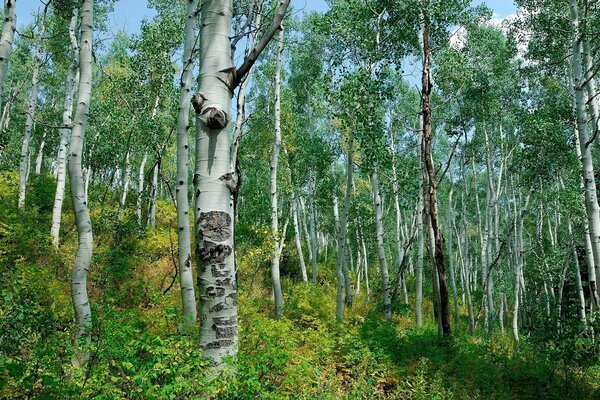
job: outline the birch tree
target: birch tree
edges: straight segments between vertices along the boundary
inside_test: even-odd
[[[71,195],[79,239],[76,259],[72,270],[71,285],[72,296],[77,325],[77,339],[82,341],[83,348],[77,354],[73,362],[78,366],[83,365],[89,359],[88,346],[91,340],[92,318],[87,286],[87,277],[91,262],[93,247],[93,237],[91,221],[86,201],[82,163],[83,145],[90,104],[92,88],[92,54],[93,16],[94,0],[84,0],[81,9],[81,34],[79,52],[79,77],[77,105],[73,122],[68,169],[71,188]]]
[[[224,356],[237,354],[238,341],[237,322],[237,289],[235,272],[233,238],[233,194],[238,190],[230,164],[230,139],[227,131],[230,120],[230,104],[233,92],[279,27],[290,1],[281,2],[271,23],[250,54],[237,69],[232,63],[230,36],[231,36],[232,1],[203,0],[202,13],[200,35],[200,71],[198,79],[198,92],[191,101],[197,114],[196,147],[196,162],[194,174],[195,228],[201,320],[200,343],[205,355],[213,359],[215,369],[220,367]]]

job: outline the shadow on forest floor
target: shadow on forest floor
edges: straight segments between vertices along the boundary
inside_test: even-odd
[[[436,328],[430,325],[422,328],[396,328],[393,324],[381,320],[374,312],[366,317],[360,331],[360,338],[372,351],[381,353],[387,357],[397,366],[400,380],[410,376],[418,376],[425,385],[441,385],[446,394],[442,398],[449,394],[454,398],[511,399],[591,399],[600,398],[600,393],[585,380],[581,371],[570,369],[566,372],[561,361],[552,361],[531,347],[524,347],[515,352],[511,340],[501,336],[495,336],[489,339],[471,336],[463,332],[455,332],[451,338],[440,338]]]

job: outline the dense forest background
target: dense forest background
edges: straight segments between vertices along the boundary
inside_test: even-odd
[[[114,30],[115,0],[4,0],[0,58],[0,397],[10,399],[181,399],[185,398],[246,399],[581,399],[600,398],[600,295],[600,213],[596,183],[600,151],[600,2],[593,0],[515,0],[516,13],[500,20],[491,7],[465,0],[330,0],[321,12],[290,0],[147,0],[152,17],[143,20],[139,29]]]

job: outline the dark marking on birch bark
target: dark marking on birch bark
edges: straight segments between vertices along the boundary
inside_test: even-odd
[[[218,279],[215,281],[216,285],[223,286],[227,286],[231,285],[231,280],[230,278],[226,278],[224,279]]]
[[[224,296],[225,292],[225,288],[219,287],[210,286],[205,289],[205,295],[208,297],[212,297],[212,298],[216,297],[220,297]]]
[[[230,246],[223,244],[219,244],[208,241],[204,241],[198,245],[196,251],[199,258],[203,261],[207,261],[213,264],[221,264],[224,262],[225,258],[232,254],[232,250]]]
[[[229,122],[228,117],[226,112],[220,109],[213,107],[207,107],[201,111],[200,118],[204,123],[208,127],[212,129],[219,130],[226,128]]]
[[[221,278],[226,277],[229,275],[229,271],[227,271],[226,266],[226,264],[221,263],[219,264],[215,264],[211,265],[211,273],[214,278]]]
[[[227,305],[228,300],[231,300],[231,305],[237,305],[237,293],[233,292],[235,293],[231,293],[225,297],[225,301]]]
[[[226,306],[224,302],[220,302],[216,304],[209,308],[209,312],[218,312],[224,309],[225,309]]]
[[[214,317],[213,320],[214,325],[218,326],[233,325],[237,325],[237,319],[234,315],[229,317]]]
[[[211,211],[209,212],[201,212],[197,222],[200,230],[201,239],[208,239],[215,242],[221,242],[227,240],[231,235],[231,217],[228,213],[221,211]]]
[[[216,338],[218,339],[235,337],[237,333],[237,326],[233,326],[219,327],[213,326],[216,332]]]

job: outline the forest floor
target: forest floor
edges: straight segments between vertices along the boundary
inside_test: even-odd
[[[51,245],[49,235],[54,189],[51,178],[32,178],[25,215],[15,212],[18,175],[1,173],[0,184],[0,397],[9,399],[28,398],[160,399],[199,398],[238,399],[581,399],[600,398],[600,366],[596,359],[584,363],[558,344],[540,344],[526,336],[517,347],[509,334],[469,335],[466,313],[455,327],[451,339],[440,338],[432,318],[432,303],[424,302],[425,327],[416,328],[411,306],[397,304],[392,322],[385,322],[382,317],[375,270],[369,299],[363,287],[341,325],[335,322],[334,259],[319,263],[319,284],[305,283],[298,279],[294,254],[285,253],[282,262],[285,316],[281,321],[273,320],[269,280],[268,249],[238,243],[240,344],[236,376],[215,380],[208,379],[195,335],[185,336],[177,333],[180,300],[175,266],[177,241],[174,206],[164,200],[159,203],[156,229],[139,229],[134,212],[126,215],[121,223],[116,223],[116,212],[109,193],[90,193],[91,204],[95,246],[89,285],[94,316],[92,355],[86,368],[78,371],[69,365],[73,350],[73,315],[69,291],[69,271],[76,252],[77,236],[69,200],[63,213],[62,244],[58,251]]]

